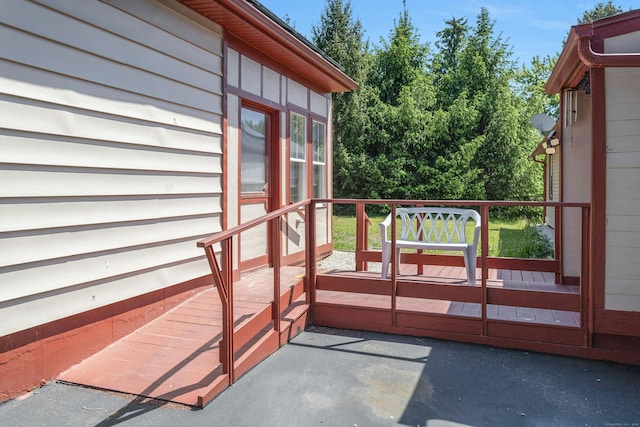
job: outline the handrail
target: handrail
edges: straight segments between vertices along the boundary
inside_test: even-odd
[[[256,226],[269,221],[290,212],[295,211],[311,203],[311,199],[306,199],[268,213],[262,216],[233,227],[229,229],[218,232],[207,238],[201,240],[197,242],[197,247],[205,247],[210,246],[223,240],[227,239]]]
[[[529,201],[439,200],[413,200],[391,199],[384,200],[352,199],[314,199],[313,202],[321,203],[329,202],[335,205],[340,204],[355,204],[359,213],[358,222],[366,216],[365,205],[386,205],[390,207],[392,217],[395,217],[396,209],[400,206],[408,206],[412,205],[423,206],[427,205],[438,206],[464,206],[473,207],[480,210],[481,222],[481,246],[480,257],[481,279],[480,283],[481,329],[481,336],[485,337],[489,336],[489,320],[487,309],[489,302],[489,291],[487,285],[487,281],[489,274],[489,258],[496,258],[489,256],[489,211],[491,207],[522,206],[536,207],[573,208],[581,209],[583,242],[580,278],[580,298],[581,302],[580,313],[582,321],[581,328],[584,334],[585,345],[589,345],[593,326],[593,310],[589,308],[588,301],[590,291],[588,287],[589,269],[588,248],[590,244],[589,229],[590,216],[589,211],[591,206],[590,202],[563,202]],[[399,264],[393,263],[391,267],[390,289],[391,321],[392,326],[396,326],[396,300],[398,285]],[[391,242],[392,248],[391,253],[396,253],[396,238],[395,221],[391,221]],[[362,264],[374,260],[369,256],[356,253],[356,271],[358,267],[358,261]],[[561,264],[561,254],[556,253],[554,270],[558,275],[558,268]],[[356,252],[369,252],[368,243],[364,243],[364,248],[357,248]],[[555,231],[561,240],[562,227]],[[418,268],[422,264],[418,262]]]
[[[316,203],[351,204],[360,203],[364,203],[368,205],[382,205],[386,204],[391,205],[419,205],[423,206],[432,205],[455,206],[476,206],[485,205],[490,207],[495,206],[513,206],[518,207],[522,206],[533,207],[538,206],[574,208],[590,207],[590,202],[556,202],[534,201],[502,201],[480,200],[428,200],[382,199],[312,199]]]
[[[368,220],[365,209],[365,205],[389,205],[393,215],[399,205],[469,206],[481,209],[482,231],[480,260],[481,276],[481,306],[482,336],[489,336],[487,308],[489,294],[487,287],[489,248],[488,235],[489,221],[489,211],[490,207],[515,206],[541,206],[563,208],[582,208],[583,222],[582,226],[587,235],[585,245],[590,245],[587,225],[589,214],[590,203],[569,202],[517,201],[447,200],[355,199],[318,199],[314,198],[300,201],[276,210],[242,224],[213,234],[197,242],[197,246],[203,248],[211,268],[213,281],[216,285],[222,306],[222,340],[220,344],[220,358],[223,373],[227,374],[228,384],[235,383],[233,281],[234,256],[239,256],[234,250],[234,237],[256,226],[267,223],[273,236],[269,249],[273,255],[274,280],[273,319],[273,330],[280,334],[280,278],[282,218],[291,212],[306,213],[305,278],[306,302],[309,306],[310,318],[313,320],[316,302],[316,222],[315,207],[319,204],[355,204],[360,212],[358,230],[360,244],[356,251],[356,263],[362,271],[370,259],[366,232]],[[585,340],[588,345],[593,322],[593,312],[587,304],[589,290],[580,285],[582,328],[585,332]],[[396,298],[398,287],[398,266],[393,263],[391,271],[391,313],[392,325],[396,325]],[[584,259],[588,249],[584,245],[581,281],[588,279],[588,259]],[[392,221],[392,253],[395,253],[395,221]],[[220,244],[219,253],[214,248],[215,244]]]
[[[279,233],[281,229],[280,218],[291,212],[299,212],[301,208],[307,209],[314,206],[312,199],[306,199],[271,212],[267,214],[226,230],[221,231],[197,242],[197,246],[203,248],[210,266],[213,281],[216,286],[222,306],[222,339],[219,346],[222,371],[226,376],[226,380],[229,385],[235,382],[236,377],[234,351],[234,318],[233,295],[233,238],[241,233],[261,224],[269,223],[273,237],[269,250],[273,255],[273,300],[272,304],[273,320],[273,329],[277,334],[281,334],[280,319],[280,287],[281,245]],[[315,242],[314,227],[307,227],[308,242]],[[213,245],[220,242],[220,262],[217,258]],[[313,266],[307,266],[307,277],[313,277],[315,273]],[[309,252],[315,258],[315,253],[313,249],[307,251],[307,264],[309,264]],[[315,221],[315,217],[311,211],[308,219]]]

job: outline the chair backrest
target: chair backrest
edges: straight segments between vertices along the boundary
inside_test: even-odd
[[[441,243],[449,243],[454,242],[467,243],[467,239],[465,231],[467,222],[470,219],[475,222],[475,227],[473,239],[473,244],[477,243],[480,227],[480,216],[475,210],[469,209],[441,208],[415,207],[417,208],[398,208],[396,211],[396,216],[401,219],[402,224],[401,235],[400,239],[404,240]]]

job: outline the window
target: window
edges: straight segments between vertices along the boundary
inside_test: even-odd
[[[290,115],[290,194],[291,202],[296,202],[302,200],[306,197],[306,146],[305,142],[306,128],[306,120],[304,116],[292,112]]]
[[[268,161],[266,149],[266,127],[267,123],[266,114],[245,108],[241,109],[241,171],[240,176],[241,192],[267,192],[267,181]]]
[[[327,196],[326,185],[326,130],[325,124],[319,122],[313,121],[312,126],[313,158],[313,197],[318,198],[324,198]]]

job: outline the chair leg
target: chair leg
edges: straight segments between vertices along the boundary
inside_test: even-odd
[[[391,254],[391,248],[387,245],[383,245],[382,250],[382,264],[381,277],[382,279],[386,279],[388,275],[388,272]]]
[[[476,285],[476,256],[474,248],[467,248],[464,252],[464,259],[467,272],[468,283],[471,287]]]

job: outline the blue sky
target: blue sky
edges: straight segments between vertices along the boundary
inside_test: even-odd
[[[514,60],[528,64],[534,56],[553,55],[560,52],[563,41],[569,29],[586,10],[592,9],[599,0],[489,0],[485,1],[467,0],[406,0],[407,8],[423,43],[428,43],[433,49],[437,32],[445,27],[444,21],[454,17],[458,18],[466,17],[472,25],[482,6],[487,8],[491,18],[495,23],[495,31],[502,34],[512,48]],[[353,15],[362,22],[366,37],[372,44],[380,46],[380,37],[386,38],[403,10],[402,0],[351,0]],[[318,25],[325,5],[325,0],[258,0],[278,16],[284,19],[288,15],[295,29],[311,40],[311,25]],[[614,4],[626,10],[640,8],[640,1],[614,0]]]

